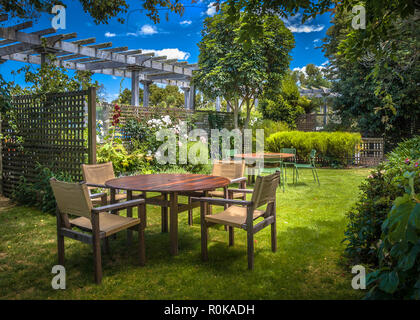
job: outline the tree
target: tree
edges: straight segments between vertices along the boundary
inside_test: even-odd
[[[257,41],[263,34],[262,28],[258,25],[258,16],[266,14],[271,14],[286,18],[302,12],[302,23],[310,18],[314,18],[318,15],[327,12],[331,12],[335,14],[341,14],[345,12],[351,12],[356,5],[361,5],[365,8],[366,16],[366,29],[360,30],[353,29],[348,38],[353,40],[357,39],[361,42],[361,46],[349,46],[352,58],[356,59],[364,49],[368,48],[374,51],[377,43],[384,41],[395,35],[395,21],[405,20],[415,15],[420,8],[420,2],[411,0],[343,0],[319,0],[315,1],[301,0],[229,0],[229,15],[231,20],[237,20],[244,12],[247,18],[245,23],[242,24],[240,28],[241,40],[250,46],[252,42]],[[220,4],[222,0],[217,0],[216,5]],[[351,27],[351,18],[349,24]]]
[[[27,0],[23,1],[9,0],[0,0],[0,14],[5,13],[10,14],[14,17],[18,17],[24,19],[37,18],[41,12],[46,12],[50,13],[53,6],[56,5],[66,5],[60,0],[53,1],[47,0]],[[127,13],[129,6],[126,0],[79,0],[79,1],[83,8],[83,10],[91,16],[96,24],[107,23],[113,18],[122,13]],[[141,5],[150,19],[156,23],[160,23],[160,18],[159,11],[163,9],[182,15],[184,11],[184,8],[180,0],[142,0]],[[124,22],[123,18],[119,17],[117,21]],[[192,4],[196,2],[196,0],[191,0]],[[166,19],[168,19],[168,14],[166,14]]]
[[[289,53],[294,46],[294,37],[278,16],[268,15],[258,17],[258,25],[264,30],[264,35],[248,49],[239,39],[241,35],[239,31],[241,25],[246,22],[247,18],[244,14],[237,20],[230,20],[227,12],[228,6],[223,6],[219,13],[211,17],[205,19],[202,34],[202,39],[199,44],[199,69],[194,75],[194,81],[199,89],[209,98],[214,99],[219,96],[224,98],[234,113],[234,126],[238,128],[238,116],[243,105],[246,110],[245,128],[248,128],[251,110],[254,104],[254,100],[260,96],[265,88],[279,86],[282,78],[288,69],[290,58]]]
[[[298,70],[293,71],[292,76],[296,83],[298,80],[302,87],[312,88],[310,87],[318,88],[322,87],[331,88],[331,83],[324,75],[324,71],[320,68],[312,64],[308,64],[305,68],[305,72]]]
[[[417,26],[418,14],[407,19],[395,21],[394,25],[395,31],[386,41],[379,41],[374,52],[366,47],[357,60],[353,60],[353,47],[362,45],[363,41],[357,38],[348,39],[353,32],[348,22],[351,18],[351,13],[343,13],[335,15],[333,20],[334,24],[327,32],[324,49],[330,62],[329,77],[334,80],[333,91],[339,94],[334,100],[334,107],[344,123],[369,136],[384,136],[387,148],[391,148],[397,142],[415,133],[414,128],[420,121],[420,105],[418,89],[418,79],[420,79],[418,42],[417,38],[419,30]]]
[[[286,122],[291,127],[295,127],[297,118],[301,115],[304,114],[309,107],[311,101],[305,97],[301,97],[297,86],[292,76],[288,74],[282,81],[280,88],[274,88],[265,92],[262,100],[259,105],[263,118],[278,121]]]
[[[149,99],[151,105],[158,106],[158,105],[162,106],[164,101],[166,107],[182,107],[184,103],[184,95],[179,91],[178,86],[168,85],[164,88],[159,87],[155,84],[151,84],[149,87],[150,94]],[[131,103],[131,89],[125,88],[119,95],[117,99],[112,102],[114,103],[118,102],[118,103],[130,105]],[[143,98],[143,89],[139,87],[139,98],[141,102]]]
[[[13,95],[33,94],[37,95],[41,95],[52,92],[63,92],[81,90],[86,90],[90,87],[99,87],[98,81],[92,82],[92,72],[88,71],[75,71],[73,78],[69,75],[64,67],[58,66],[53,63],[55,58],[54,56],[50,55],[48,56],[50,63],[45,63],[34,70],[32,66],[27,65],[16,71],[12,71],[12,74],[17,73],[24,73],[25,77],[25,82],[30,85],[23,88],[18,85],[13,86],[11,90]]]

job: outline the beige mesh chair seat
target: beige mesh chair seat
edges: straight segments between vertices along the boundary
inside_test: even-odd
[[[140,265],[145,265],[145,253],[144,232],[146,219],[145,200],[141,199],[132,200],[114,204],[106,205],[106,193],[99,194],[102,201],[102,206],[98,207],[93,207],[91,198],[99,195],[90,195],[86,183],[70,183],[57,181],[53,178],[50,182],[57,204],[57,234],[58,256],[59,264],[64,266],[64,237],[68,237],[92,245],[94,258],[95,281],[100,284],[102,277],[101,254],[101,240],[102,238],[107,249],[108,245],[108,237],[122,230],[128,230],[127,235],[130,243],[133,229],[138,232],[139,246],[139,259]],[[108,213],[113,211],[127,209],[127,217],[120,216]],[[138,207],[138,218],[132,218],[132,207]],[[77,216],[77,218],[69,219],[69,215]],[[82,232],[72,229],[77,226]]]
[[[247,214],[247,207],[231,206],[222,212],[217,214],[211,215],[207,215],[205,219],[209,222],[231,226],[231,227],[242,228],[243,225],[246,224]],[[254,210],[253,215],[253,221],[264,215],[264,211],[258,210]]]
[[[141,219],[127,217],[123,217],[118,215],[102,212],[99,215],[99,231],[106,237],[139,224]],[[72,226],[78,227],[82,229],[92,231],[92,225],[91,220],[85,217],[79,217],[69,221]]]
[[[241,189],[246,189],[246,177],[244,177],[245,165],[245,161],[234,161],[228,160],[226,161],[214,161],[212,169],[212,176],[221,176],[229,179],[232,184],[238,183]],[[229,198],[229,190],[228,186],[220,190],[214,190],[209,192],[208,195],[209,197],[220,198]],[[242,193],[236,192],[238,193],[230,193],[232,199],[241,199],[245,200],[247,196]],[[189,224],[192,226],[193,222],[192,210],[189,210]],[[191,198],[189,198],[189,203],[191,203]],[[211,211],[211,205],[210,208]]]
[[[239,228],[247,231],[248,269],[254,269],[254,234],[268,226],[271,226],[271,245],[273,253],[277,250],[276,229],[276,192],[280,179],[280,172],[275,173],[264,177],[258,176],[255,185],[254,190],[244,189],[230,189],[229,193],[252,193],[251,201],[241,200],[236,200],[231,197],[228,199],[219,199],[208,197],[193,197],[192,201],[201,201],[201,253],[203,262],[208,260],[208,228],[214,225],[220,224],[229,226],[229,246],[233,246],[234,242],[234,228]],[[224,211],[213,215],[209,213],[209,204],[223,206],[228,206]],[[258,210],[262,206],[266,206],[264,210]],[[262,218],[262,221],[257,222],[257,218]]]

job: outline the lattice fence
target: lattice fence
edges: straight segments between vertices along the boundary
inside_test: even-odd
[[[162,108],[152,107],[146,108],[139,106],[123,105],[119,105],[121,110],[120,125],[123,126],[129,118],[134,118],[140,120],[147,120],[153,118],[157,118],[168,115],[176,119],[182,120],[184,121],[193,116],[194,116],[194,122],[197,128],[201,128],[208,131],[217,124],[218,125],[224,128],[233,129],[233,113],[229,112],[219,112],[199,110],[188,110],[184,108]],[[104,125],[105,133],[108,132],[108,127],[112,121],[113,112],[115,104],[101,103],[105,120],[109,121]]]
[[[10,196],[22,176],[26,178],[28,182],[35,182],[37,175],[36,168],[37,164],[51,168],[55,172],[63,172],[68,174],[76,181],[82,180],[81,169],[81,164],[92,160],[92,144],[88,144],[88,110],[95,110],[94,106],[88,106],[88,101],[94,101],[91,96],[94,90],[89,90],[64,93],[48,94],[44,96],[18,96],[13,98],[13,104],[15,119],[2,119],[2,133],[4,138],[2,142],[2,191],[5,196]],[[90,121],[95,121],[93,117],[89,117]]]

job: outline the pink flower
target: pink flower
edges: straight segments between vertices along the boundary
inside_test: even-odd
[[[419,165],[419,163],[417,161],[414,166],[415,167],[417,168]]]
[[[405,163],[408,164],[410,163],[410,159],[408,158],[406,158]]]

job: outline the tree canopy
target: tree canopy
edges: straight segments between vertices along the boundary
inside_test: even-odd
[[[32,18],[36,18],[40,13],[45,12],[49,13],[54,5],[65,5],[62,0],[57,0],[53,2],[48,0],[0,0],[0,14],[3,13],[11,14],[13,17],[17,17],[25,19]],[[108,23],[110,19],[117,17],[119,14],[128,12],[129,6],[128,1],[124,0],[78,0],[82,6],[84,11],[91,16],[96,24]],[[160,23],[160,9],[165,9],[180,15],[182,15],[184,11],[184,7],[181,2],[181,0],[143,0],[138,2],[146,12],[146,14],[150,19],[156,23]],[[118,17],[118,21],[123,22],[125,21],[122,17]],[[191,0],[192,4],[196,2],[196,0]]]
[[[285,27],[283,22],[279,17],[272,15],[266,15],[258,17],[258,22],[265,34],[251,48],[247,49],[244,43],[240,41],[240,27],[247,19],[244,14],[237,20],[230,20],[227,11],[228,7],[224,6],[218,14],[205,19],[202,34],[202,39],[199,44],[199,69],[194,75],[194,81],[199,89],[209,97],[214,99],[218,96],[223,97],[235,113],[235,127],[238,127],[238,117],[240,109],[245,106],[247,116],[245,122],[245,128],[248,124],[251,110],[255,99],[259,97],[266,88],[279,86],[283,77],[287,72],[291,58],[289,54],[294,45],[294,39],[292,33]]]
[[[344,122],[354,129],[359,130],[366,136],[383,136],[389,148],[402,139],[411,135],[416,125],[420,120],[418,82],[420,78],[418,40],[418,14],[404,20],[400,19],[394,23],[395,33],[389,36],[385,41],[378,41],[375,51],[364,47],[359,57],[354,61],[353,53],[354,45],[361,46],[362,42],[357,39],[349,40],[348,35],[353,32],[348,22],[351,18],[351,13],[343,12],[334,16],[333,25],[328,31],[324,49],[330,62],[329,74],[333,82],[333,90],[339,95],[334,101],[334,106]]]

